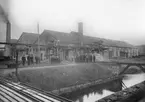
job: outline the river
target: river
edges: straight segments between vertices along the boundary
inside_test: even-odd
[[[141,82],[145,80],[145,74],[143,73],[139,74],[129,74],[125,75],[124,79],[122,80],[126,87],[123,87],[121,82],[119,81],[121,80],[116,81],[112,81],[107,83],[95,86],[85,89],[84,89],[80,91],[71,93],[70,95],[64,96],[65,97],[74,101],[75,102],[94,102],[104,97],[114,93],[115,92],[119,91],[126,88],[127,87],[129,87]]]

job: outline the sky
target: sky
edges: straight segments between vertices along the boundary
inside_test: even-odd
[[[23,32],[30,32],[37,33],[37,24],[39,21],[40,33],[45,29],[58,31],[62,32],[66,32],[77,31],[77,26],[78,22],[83,22],[84,30],[84,35],[86,35],[104,38],[125,41],[135,45],[145,44],[145,0],[9,0],[8,5],[8,9],[5,10],[8,11],[10,22],[11,20],[12,26],[12,38],[19,38],[19,37],[22,33]],[[2,1],[6,1],[4,0],[0,0],[0,2]]]

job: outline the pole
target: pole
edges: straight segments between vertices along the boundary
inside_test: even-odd
[[[19,81],[18,72],[18,50],[16,50],[16,69],[15,73],[16,75],[17,81]]]
[[[38,34],[38,56],[40,59],[40,39]],[[37,32],[39,35],[39,21],[37,24]]]

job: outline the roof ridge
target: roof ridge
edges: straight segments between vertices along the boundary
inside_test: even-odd
[[[45,32],[50,32],[48,31],[53,32],[62,33],[70,35],[70,33],[58,31],[50,30],[46,30],[45,28],[44,32],[47,31]]]
[[[22,32],[22,34],[32,34],[41,35],[37,33],[26,32]]]
[[[107,40],[112,41],[125,43],[133,46],[133,45],[125,41],[119,40],[110,39],[98,37],[85,35],[87,37],[97,38],[103,40]]]

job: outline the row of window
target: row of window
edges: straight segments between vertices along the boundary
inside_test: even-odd
[[[38,49],[39,48],[35,48],[31,49],[30,47],[29,51],[31,52],[33,49],[34,53],[36,51],[37,53]],[[40,48],[40,51],[46,51],[46,48]]]

